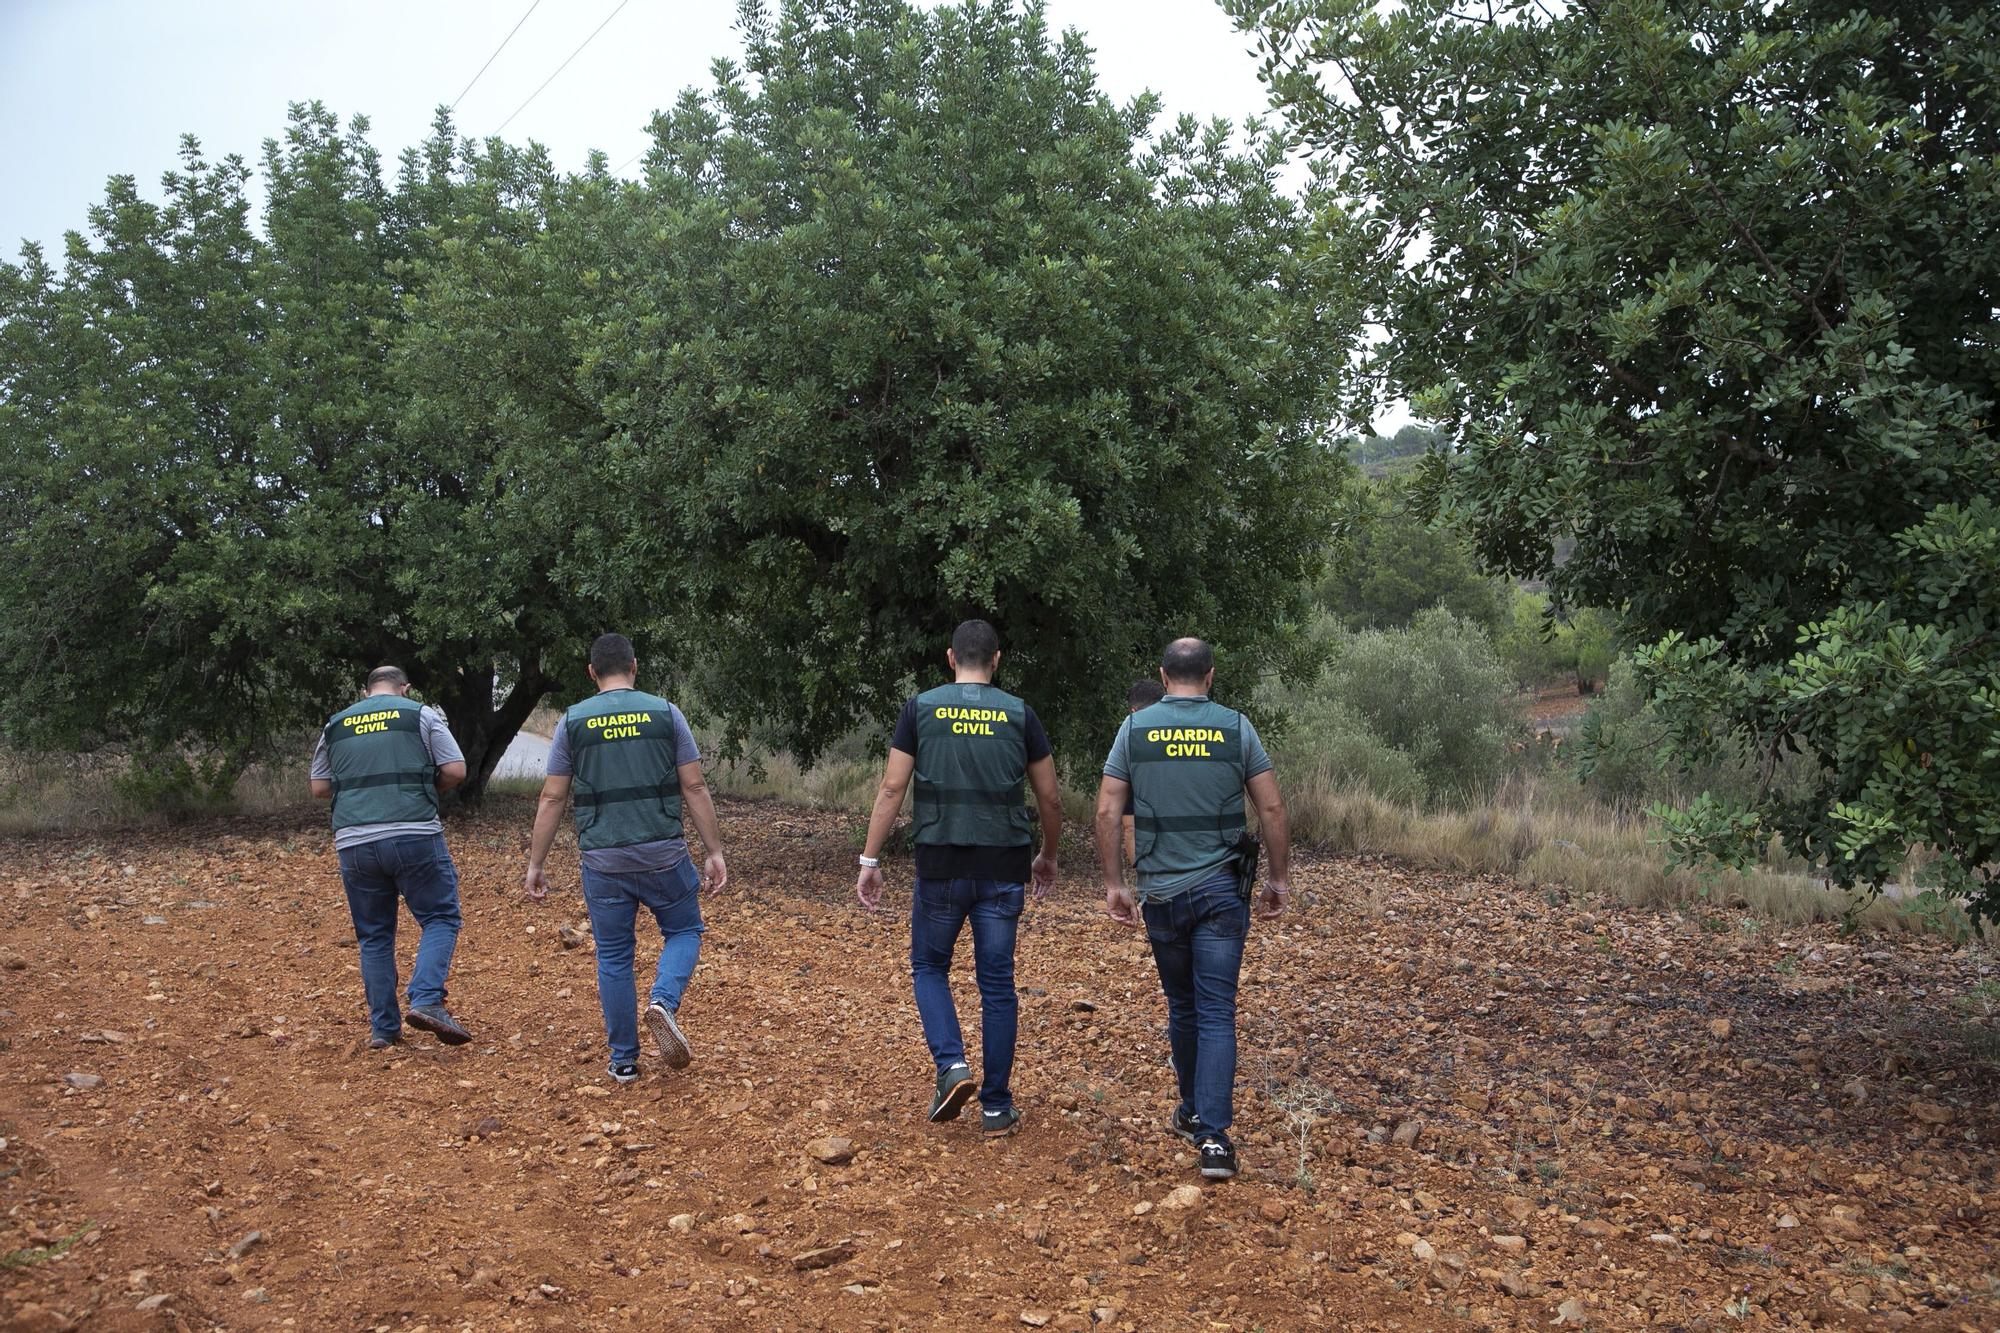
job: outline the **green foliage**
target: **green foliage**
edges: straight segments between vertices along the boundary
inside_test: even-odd
[[[1283,715],[1287,725],[1276,743],[1288,773],[1303,782],[1360,787],[1395,803],[1462,802],[1487,791],[1506,773],[1520,728],[1509,707],[1511,682],[1480,627],[1437,607],[1419,613],[1407,628],[1365,631],[1336,638],[1325,672],[1312,684],[1267,684],[1261,698],[1265,711]]]
[[[2000,912],[2000,760],[1991,743],[2000,655],[1992,560],[2000,474],[1991,419],[2000,359],[1993,291],[2000,264],[2000,17],[1984,0],[1675,4],[1646,0],[1563,7],[1508,0],[1470,14],[1444,0],[1231,0],[1231,10],[1261,33],[1275,94],[1350,197],[1368,200],[1361,224],[1379,244],[1375,301],[1392,330],[1372,369],[1450,431],[1458,450],[1426,471],[1438,502],[1462,512],[1487,563],[1519,577],[1546,577],[1563,604],[1622,606],[1648,689],[1682,758],[1698,764],[1726,735],[1773,770],[1782,754],[1805,752],[1818,779],[1809,794],[1790,800],[1762,781],[1748,803],[1702,802],[1670,826],[1681,851],[1743,858],[1770,832],[1846,884],[1880,885],[1916,845],[1933,849],[1989,915]],[[1551,547],[1571,534],[1576,552],[1558,568]]]
[[[923,9],[901,0],[746,9],[747,62],[659,118],[644,191],[634,191],[636,265],[587,351],[606,409],[622,554],[638,572],[667,567],[684,595],[670,619],[700,655],[701,687],[739,736],[752,729],[806,761],[863,717],[887,721],[913,681],[935,678],[948,631],[968,614],[993,619],[1007,648],[1004,683],[1033,700],[1057,738],[1095,751],[1130,679],[1174,633],[1197,633],[1216,643],[1225,673],[1241,678],[1281,653],[1327,539],[1343,461],[1327,447],[1330,383],[1356,333],[1324,276],[1338,271],[1319,223],[1333,205],[1315,189],[1302,204],[1274,187],[1283,142],[1253,125],[1240,155],[1225,128],[1184,119],[1147,141],[1153,99],[1117,108],[1097,88],[1082,38],[1050,36],[1040,14],[1005,4]]]
[[[1497,628],[1506,613],[1506,588],[1477,568],[1462,533],[1432,524],[1412,512],[1399,489],[1370,485],[1361,490],[1351,539],[1333,563],[1334,571],[1321,583],[1317,595],[1320,605],[1354,628],[1405,627],[1420,611],[1440,606],[1491,631]]]
[[[1584,693],[1594,692],[1606,683],[1618,653],[1619,621],[1612,613],[1591,607],[1561,615],[1553,612],[1548,595],[1517,588],[1510,590],[1505,612],[1494,635],[1495,650],[1519,687],[1534,690],[1573,676]]]
[[[543,651],[602,625],[605,600],[551,584],[538,551],[561,539],[556,517],[537,507],[543,440],[520,445],[481,415],[426,416],[423,343],[438,331],[406,320],[406,294],[424,289],[419,314],[436,306],[467,250],[488,255],[538,231],[521,199],[554,189],[546,166],[497,146],[489,156],[455,148],[445,120],[388,190],[359,117],[344,134],[332,114],[316,104],[294,108],[285,138],[265,145],[266,237],[250,231],[243,163],[207,164],[189,139],[161,209],[116,177],[86,236],[72,232],[60,272],[30,246],[21,268],[0,267],[0,503],[11,559],[0,563],[0,728],[17,745],[82,749],[122,740],[137,750],[133,781],[225,792],[249,759],[351,700],[366,668],[384,660],[404,665],[426,698],[443,704],[472,771],[471,797],[547,684]],[[482,347],[449,346],[459,405],[493,386],[476,380]],[[503,661],[516,687],[498,702],[491,681]]]
[[[1709,733],[1724,736],[1700,763],[1689,764],[1672,742],[1658,709],[1649,702],[1631,663],[1622,661],[1613,665],[1607,687],[1592,703],[1578,730],[1577,775],[1587,793],[1608,806],[1629,811],[1656,805],[1683,806],[1705,791],[1739,806],[1755,800],[1764,783],[1786,800],[1809,796],[1819,779],[1808,758],[1785,755],[1767,778],[1759,757],[1721,730],[1726,725],[1719,716],[1709,723]]]
[[[1349,457],[1367,476],[1384,476],[1403,471],[1429,453],[1445,449],[1449,442],[1435,429],[1415,424],[1402,426],[1393,436],[1372,435],[1355,440],[1349,447]]]
[[[1559,626],[1552,623],[1547,595],[1515,588],[1510,591],[1506,617],[1493,637],[1496,652],[1516,685],[1524,689],[1537,689],[1557,680],[1574,662],[1573,648],[1562,640]]]
[[[1129,677],[1178,632],[1210,637],[1229,672],[1247,674],[1292,652],[1347,465],[1332,446],[1328,386],[1357,336],[1331,195],[1280,193],[1281,138],[1183,120],[1150,135],[1154,99],[1114,107],[1095,87],[1087,46],[1010,4],[920,9],[902,0],[804,0],[743,10],[749,59],[659,117],[645,183],[612,179],[601,160],[566,178],[537,150],[458,142],[446,117],[386,182],[362,122],[303,105],[263,157],[265,235],[250,227],[247,166],[205,163],[191,141],[159,207],[120,177],[57,268],[32,248],[0,278],[0,736],[27,748],[125,743],[146,754],[218,756],[228,773],[347,700],[368,665],[395,660],[447,714],[479,789],[520,722],[552,688],[580,692],[584,646],[608,626],[635,633],[650,685],[696,689],[735,738],[756,732],[805,759],[862,723],[884,724],[912,678],[936,675],[945,634],[968,613],[994,618],[1009,646],[1006,682],[1035,700],[1055,731],[1095,748]]]

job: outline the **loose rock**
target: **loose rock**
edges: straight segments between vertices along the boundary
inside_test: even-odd
[[[847,1165],[853,1159],[853,1144],[848,1138],[834,1136],[828,1136],[813,1141],[807,1145],[807,1153],[817,1161],[830,1166]]]
[[[797,1271],[810,1271],[827,1268],[847,1261],[853,1258],[857,1252],[853,1242],[843,1241],[835,1244],[806,1251],[795,1256],[791,1262]]]

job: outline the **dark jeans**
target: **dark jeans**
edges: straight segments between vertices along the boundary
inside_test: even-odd
[[[1236,1064],[1236,997],[1250,910],[1237,893],[1233,867],[1171,899],[1142,905],[1142,913],[1168,1007],[1170,1043],[1182,1107],[1198,1115],[1206,1128],[1225,1135],[1233,1120],[1233,1092]]]
[[[595,943],[600,1001],[613,1063],[635,1063],[640,1050],[634,975],[637,915],[642,906],[652,914],[664,938],[647,1003],[658,1003],[671,1012],[677,1011],[698,959],[704,926],[698,899],[700,879],[689,858],[683,857],[677,866],[660,871],[619,874],[582,868],[583,893]]]
[[[916,1004],[937,1071],[965,1061],[963,1038],[949,984],[949,970],[961,926],[971,921],[975,973],[981,997],[982,1065],[981,1104],[988,1110],[1006,1109],[1012,1105],[1010,1081],[1017,1035],[1018,1005],[1014,982],[1014,961],[1018,924],[1024,905],[1024,884],[972,879],[933,880],[917,878],[912,903],[911,962]]]
[[[462,921],[458,895],[458,876],[441,833],[378,840],[340,851],[338,859],[359,946],[361,972],[374,1035],[393,1039],[402,1029],[396,994],[398,982],[395,948],[398,897],[405,901],[422,930],[406,994],[411,1008],[444,1004],[448,973]]]

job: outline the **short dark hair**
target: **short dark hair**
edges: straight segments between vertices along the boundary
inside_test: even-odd
[[[1135,681],[1128,691],[1128,708],[1136,710],[1160,701],[1165,696],[1165,688],[1159,680],[1150,678]]]
[[[951,647],[960,666],[975,669],[984,669],[992,666],[1001,649],[997,632],[986,620],[971,619],[961,623],[953,633]]]
[[[631,674],[636,670],[636,656],[632,642],[624,635],[617,633],[607,633],[598,637],[591,646],[589,657],[590,666],[598,676]]]
[[[1214,667],[1213,651],[1207,643],[1197,638],[1185,637],[1169,643],[1163,654],[1161,665],[1167,679],[1178,684],[1201,684]]]
[[[400,667],[385,664],[372,669],[366,679],[366,689],[372,692],[377,686],[386,683],[399,690],[410,683],[409,677]]]

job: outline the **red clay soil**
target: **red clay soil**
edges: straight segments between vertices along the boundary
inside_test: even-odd
[[[1198,1188],[1189,1150],[1161,1128],[1170,1104],[1159,997],[1142,939],[1102,920],[1077,851],[1058,901],[1031,909],[1020,947],[1022,1133],[982,1143],[975,1121],[923,1123],[931,1073],[908,992],[905,919],[863,914],[849,899],[858,818],[725,802],[734,887],[710,902],[707,946],[683,1015],[696,1063],[620,1089],[608,1083],[588,938],[577,944],[573,851],[556,855],[562,892],[538,908],[517,891],[530,802],[511,800],[451,829],[467,909],[451,1000],[478,1040],[452,1051],[419,1034],[390,1054],[369,1054],[354,950],[326,832],[300,815],[144,835],[0,841],[0,1327],[504,1330],[514,1328],[1253,1330],[1488,1327],[1997,1326],[1995,955],[1926,940],[1850,938],[1727,914],[1689,917],[1552,901],[1544,890],[1428,874],[1380,860],[1310,860],[1296,876],[1300,909],[1279,927],[1257,926],[1246,960],[1238,1182]]]

